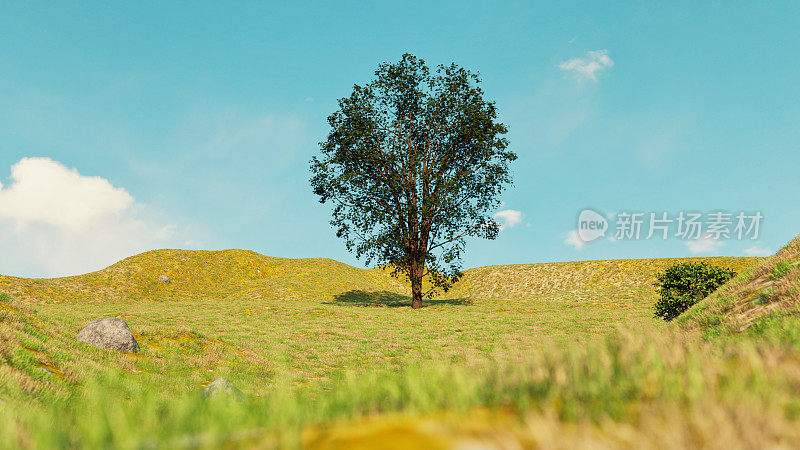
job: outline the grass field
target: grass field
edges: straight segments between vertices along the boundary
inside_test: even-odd
[[[774,258],[706,258],[709,262],[743,272],[732,284],[745,286],[781,264],[782,281],[773,280],[763,305],[781,303],[761,313],[750,313],[744,339],[734,337],[731,307],[743,291],[729,290],[725,301],[709,297],[675,327],[652,317],[654,275],[679,259],[593,261],[484,267],[469,270],[451,292],[429,301],[423,310],[411,310],[407,286],[378,269],[362,270],[328,259],[282,259],[239,250],[215,252],[164,250],[133,256],[95,274],[39,281],[0,276],[0,364],[0,447],[262,447],[373,448],[381,441],[390,448],[444,448],[482,444],[492,448],[697,445],[709,447],[779,445],[795,442],[800,418],[800,324],[795,324],[796,244]],[[129,355],[88,347],[73,338],[86,323],[99,317],[120,317],[130,325],[142,350]],[[249,396],[244,403],[204,401],[198,393],[219,375],[227,377]],[[160,274],[170,277],[169,285],[158,281]]]

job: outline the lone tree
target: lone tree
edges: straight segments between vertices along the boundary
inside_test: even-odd
[[[423,297],[430,298],[439,289],[446,291],[461,277],[460,258],[467,236],[494,239],[500,230],[497,222],[488,214],[500,205],[498,196],[512,181],[508,165],[518,157],[507,149],[506,126],[496,121],[495,103],[485,100],[478,75],[456,65],[439,65],[432,73],[423,60],[405,53],[399,63],[381,63],[371,82],[363,86],[355,85],[351,95],[338,101],[339,109],[327,118],[331,129],[326,141],[320,143],[322,155],[311,159],[311,184],[321,203],[331,202],[334,206],[331,223],[350,251],[355,250],[357,257],[391,267],[394,276],[407,275],[412,288],[412,308],[421,308]],[[427,277],[431,289],[423,292],[422,281]]]

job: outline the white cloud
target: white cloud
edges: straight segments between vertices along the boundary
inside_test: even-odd
[[[508,228],[512,228],[521,222],[523,214],[522,212],[510,209],[506,209],[498,212],[494,216],[494,218],[499,218],[503,222],[500,227],[501,230]]]
[[[694,254],[705,253],[709,253],[724,245],[724,242],[714,239],[711,235],[707,234],[702,237],[697,239],[693,239],[685,242],[685,244],[689,249],[690,252]]]
[[[0,254],[0,273],[23,276],[56,276],[83,273],[102,268],[132,254],[167,245],[177,236],[176,225],[166,224],[160,225],[144,218],[144,210],[125,189],[113,186],[107,179],[95,176],[85,176],[49,158],[24,158],[12,166],[9,186],[0,186]]]
[[[771,249],[759,247],[758,245],[754,245],[744,250],[744,254],[751,256],[769,256],[774,253]]]
[[[608,68],[613,67],[614,61],[608,55],[608,51],[604,49],[588,52],[586,57],[582,58],[576,58],[565,61],[559,64],[559,68],[564,71],[573,73],[581,80],[589,80],[596,81],[598,74]]]
[[[11,185],[4,189],[0,183],[0,219],[12,219],[22,229],[28,224],[38,222],[62,228],[78,231],[104,217],[118,214],[132,206],[133,198],[123,189],[115,188],[105,178],[81,176],[75,169],[70,170],[59,163],[48,158],[24,158],[11,167]]]
[[[580,237],[577,230],[572,230],[567,233],[565,238],[563,242],[568,245],[573,246],[576,250],[580,251],[586,244]]]

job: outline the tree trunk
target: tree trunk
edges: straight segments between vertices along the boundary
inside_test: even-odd
[[[422,308],[422,291],[420,282],[412,283],[412,308],[415,309]]]
[[[422,308],[422,285],[421,287],[423,269],[421,264],[414,263],[412,267],[410,280],[412,287],[412,308],[417,309]]]

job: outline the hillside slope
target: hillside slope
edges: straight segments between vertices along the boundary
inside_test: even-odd
[[[728,283],[676,319],[676,322],[687,328],[700,328],[708,333],[715,334],[727,332],[735,333],[743,331],[761,321],[773,318],[800,316],[800,235],[787,244],[774,256],[764,259],[741,272]]]
[[[130,257],[99,271],[83,275],[49,279],[30,279],[0,276],[0,290],[23,300],[32,300],[38,303],[155,300],[188,300],[206,298],[247,300],[288,299],[329,300],[342,293],[361,292],[399,298],[408,294],[407,284],[380,269],[361,269],[327,258],[296,259],[271,257],[244,250],[201,251],[181,250],[154,250]],[[518,299],[526,297],[575,295],[596,297],[597,293],[607,291],[618,297],[626,298],[639,295],[650,296],[655,275],[668,266],[677,262],[696,260],[740,270],[754,263],[758,258],[719,257],[715,258],[680,258],[629,260],[608,260],[491,266],[469,269],[451,291],[439,297],[447,298],[494,299]],[[158,281],[160,275],[166,275],[171,281],[167,284]]]
[[[265,256],[252,251],[240,250],[205,251],[177,250],[154,250],[127,258],[103,270],[83,275],[50,279],[28,279],[0,276],[0,292],[6,292],[19,298],[48,302],[109,300],[187,300],[196,298],[245,299],[249,300],[273,298],[286,299],[328,297],[337,293],[352,290],[380,290],[392,292],[405,292],[405,285],[379,269],[361,269],[327,258],[290,259]],[[161,274],[171,279],[168,284],[158,281]]]
[[[694,261],[702,261],[739,271],[755,263],[760,258],[716,257],[702,257],[700,258],[673,258],[581,261],[548,263],[489,266],[466,270],[463,279],[451,290],[451,295],[478,298],[518,298],[528,296],[557,296],[566,293],[584,294],[595,296],[598,292],[611,291],[615,295],[624,294],[643,294],[649,297],[653,290],[652,284],[655,280],[657,274],[673,264]]]

